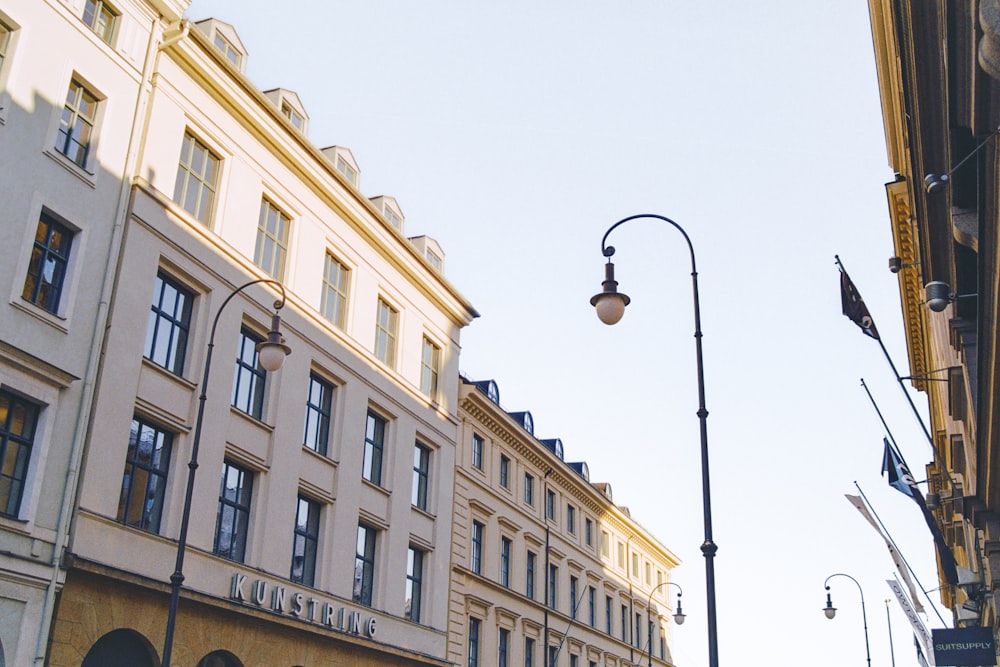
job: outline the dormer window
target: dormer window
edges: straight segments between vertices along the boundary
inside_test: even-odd
[[[224,37],[220,34],[216,33],[214,40],[215,45],[233,65],[239,67],[242,59],[242,54]]]
[[[297,94],[290,90],[282,88],[277,88],[268,90],[263,93],[278,109],[283,116],[298,130],[303,133],[306,133],[308,124],[308,116]]]
[[[291,122],[293,126],[300,130],[303,130],[304,118],[287,103],[282,103],[281,112]]]
[[[404,216],[397,202],[392,196],[380,195],[379,196],[371,198],[371,202],[381,214],[384,219],[396,230],[402,232],[403,228]]]
[[[425,254],[426,258],[435,270],[440,271],[441,269],[442,260],[439,256],[429,249],[427,249]]]
[[[386,205],[383,210],[383,215],[388,222],[396,229],[400,229],[402,222],[401,218],[391,209]]]
[[[357,171],[349,165],[343,157],[337,157],[336,169],[345,176],[346,179],[353,185],[357,185]]]
[[[245,72],[245,63],[247,52],[233,26],[217,19],[211,18],[198,21],[195,25],[202,33],[206,35],[212,44],[222,53],[223,57],[227,60],[241,72]]]

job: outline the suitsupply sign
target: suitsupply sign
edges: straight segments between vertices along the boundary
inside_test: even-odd
[[[959,628],[955,629],[936,629],[932,630],[935,664],[939,667],[972,667],[996,664],[996,649],[994,637],[990,628]]]

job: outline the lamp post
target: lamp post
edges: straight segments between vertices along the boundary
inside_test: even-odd
[[[278,311],[285,305],[286,295],[284,287],[280,282],[270,279],[258,279],[242,285],[229,294],[218,310],[213,321],[206,357],[190,458],[188,475],[176,555],[175,570],[171,576],[171,595],[168,612],[161,667],[170,667],[174,631],[181,587],[184,580],[183,567],[196,471],[198,467],[198,455],[215,335],[220,316],[231,299],[248,287],[260,283],[266,283],[278,287],[282,297],[275,302],[271,328],[266,339],[257,344],[258,362],[267,372],[274,372],[280,369],[285,357],[291,352],[280,332],[280,318]]]
[[[860,593],[865,639],[866,654],[868,667],[871,665],[867,624],[864,600],[863,592],[859,583],[852,576],[841,573],[837,573],[828,576],[824,583],[825,588],[827,592],[826,606],[823,610],[826,617],[831,620],[835,617],[837,609],[832,604],[830,591],[829,580],[835,577],[845,577],[854,582]]]
[[[592,297],[590,303],[594,306],[601,321],[609,325],[617,323],[623,315],[625,307],[631,301],[628,296],[617,291],[617,282],[614,278],[614,266],[610,259],[615,252],[615,247],[607,245],[608,236],[615,228],[629,221],[642,218],[658,219],[669,224],[679,231],[684,238],[690,253],[693,297],[699,407],[697,413],[700,423],[700,435],[704,539],[701,549],[705,559],[706,577],[706,600],[709,661],[709,667],[718,667],[718,661],[714,559],[717,549],[712,536],[712,529],[707,424],[708,411],[705,406],[705,396],[702,339],[698,285],[694,249],[689,237],[680,225],[667,217],[655,214],[639,214],[624,218],[611,226],[602,238],[602,255],[608,259],[601,293]]]
[[[652,654],[653,626],[651,608],[651,599],[655,592],[660,588],[667,585],[672,585],[678,588],[676,612],[673,617],[677,625],[682,625],[686,617],[683,612],[681,603],[682,591],[680,585],[668,580],[662,582],[651,590],[647,600],[648,640],[648,666],[652,667]]]

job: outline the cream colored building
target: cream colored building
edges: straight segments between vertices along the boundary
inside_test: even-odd
[[[565,667],[616,666],[642,664],[673,665],[670,648],[678,588],[669,578],[678,558],[614,502],[609,484],[591,482],[587,463],[568,462],[560,439],[538,439],[530,412],[507,412],[501,405],[497,384],[491,380],[475,382],[463,378],[459,391],[460,430],[455,488],[449,628],[449,661],[460,666],[545,665],[546,635],[551,665]]]
[[[406,239],[401,208],[393,197],[362,195],[358,163],[346,147],[315,148],[308,137],[308,114],[295,92],[280,88],[261,93],[244,74],[247,52],[234,26],[218,20],[188,22],[186,0],[0,0],[0,151],[8,168],[0,190],[1,234],[11,258],[0,269],[9,297],[0,320],[0,444],[21,463],[4,470],[0,516],[0,665],[159,665],[200,394],[207,395],[172,658],[175,665],[447,664],[449,548],[457,418],[459,335],[478,313],[442,276],[442,249],[427,236]],[[292,352],[277,372],[263,372],[253,346],[269,329],[280,282],[286,290],[280,330]],[[207,387],[201,384],[210,348],[212,365]],[[417,498],[415,479],[432,482]]]

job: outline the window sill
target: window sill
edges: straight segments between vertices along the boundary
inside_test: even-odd
[[[70,160],[60,153],[54,151],[54,149],[47,149],[42,153],[51,159],[70,173],[92,188],[96,188],[96,173],[86,170]]]
[[[10,302],[13,307],[33,317],[65,334],[68,334],[68,323],[66,319],[60,316],[23,299],[19,298]]]

